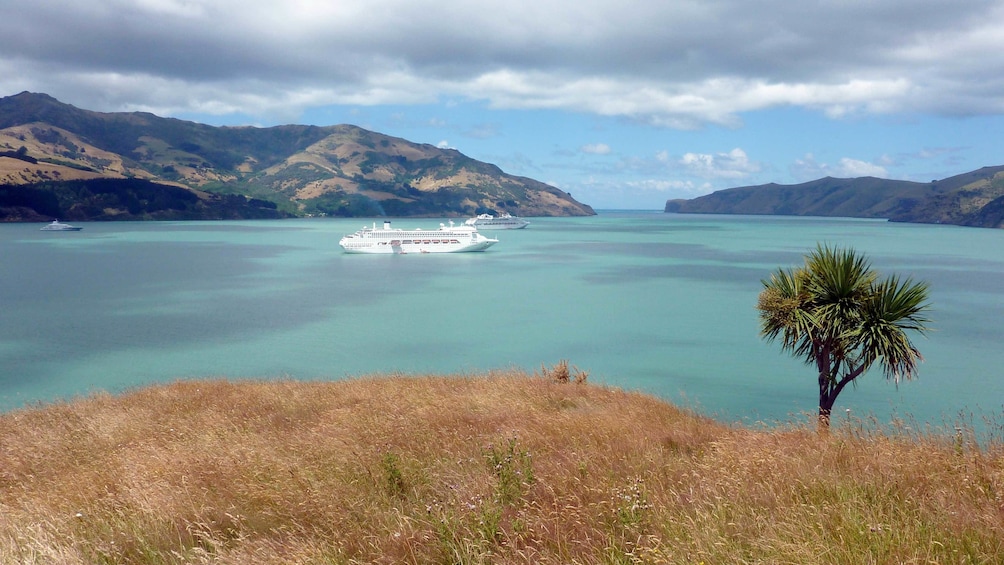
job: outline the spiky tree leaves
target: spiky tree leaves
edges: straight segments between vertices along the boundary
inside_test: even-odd
[[[878,362],[886,378],[897,381],[912,379],[922,358],[907,335],[908,331],[926,332],[928,287],[926,283],[891,276],[881,280],[866,258],[853,250],[818,246],[806,256],[804,266],[788,270],[780,269],[764,280],[757,304],[761,323],[761,336],[769,342],[779,340],[782,348],[817,369],[819,390],[819,422],[828,427],[830,414],[836,399],[844,387]]]

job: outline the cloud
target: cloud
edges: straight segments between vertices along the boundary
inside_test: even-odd
[[[628,181],[625,185],[636,192],[645,193],[658,193],[661,198],[663,193],[671,193],[675,195],[684,194],[694,196],[703,194],[709,191],[709,185],[705,184],[698,184],[688,180],[645,179],[638,181]]]
[[[698,177],[712,179],[738,179],[745,178],[762,169],[759,163],[750,161],[744,150],[736,148],[727,153],[710,154],[688,153],[684,154],[679,162],[689,173]]]
[[[801,159],[797,159],[790,168],[792,176],[801,181],[806,181],[828,176],[839,178],[851,178],[867,176],[882,178],[890,178],[887,168],[879,164],[845,157],[840,159],[836,165],[818,162],[812,154],[807,154]]]
[[[792,3],[786,0],[694,2],[652,2],[648,0],[545,0],[515,4],[501,0],[418,2],[407,0],[342,0],[332,3],[300,0],[280,4],[269,0],[81,0],[69,3],[39,0],[5,12],[0,31],[0,90],[13,94],[24,89],[46,92],[81,107],[109,111],[144,109],[167,115],[186,113],[240,114],[264,121],[288,121],[310,108],[332,105],[423,104],[451,99],[482,102],[491,108],[550,109],[617,117],[662,127],[692,129],[712,124],[738,128],[745,112],[774,107],[802,106],[836,118],[862,114],[915,112],[962,116],[1004,112],[1004,1],[976,0],[948,5],[942,0],[886,0],[879,2]]]
[[[562,184],[549,183],[575,195],[588,194],[590,204],[599,209],[623,208],[625,203],[633,203],[635,207],[642,209],[662,208],[668,198],[690,198],[709,192],[712,188],[707,184],[688,180],[642,179],[628,181],[599,177],[587,177],[583,180],[573,184]]]
[[[608,145],[601,143],[597,143],[595,144],[588,144],[581,147],[580,150],[584,153],[598,155],[608,155],[611,153],[611,149]]]
[[[869,176],[884,178],[888,177],[888,171],[882,166],[867,162],[848,158],[841,158],[837,170],[839,176],[847,178]]]
[[[187,1],[165,0],[137,0],[136,4],[139,9],[155,14],[159,14],[169,16],[176,16],[186,18],[198,18],[205,15],[204,7],[194,2]]]
[[[612,195],[618,195],[636,201],[652,201],[656,199],[693,197],[741,181],[745,182],[756,177],[763,167],[760,163],[750,159],[740,147],[727,152],[714,154],[690,153],[675,155],[667,150],[660,150],[648,156],[621,155],[615,160],[578,160],[566,162],[560,169],[574,172],[578,177],[591,179],[587,182],[581,180],[576,192],[589,194],[589,198],[601,202],[612,199]]]
[[[481,123],[465,129],[461,132],[464,136],[477,139],[486,139],[496,137],[498,134],[498,126],[495,124]]]

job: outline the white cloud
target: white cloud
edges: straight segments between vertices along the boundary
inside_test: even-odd
[[[301,0],[280,4],[268,0],[80,0],[63,4],[45,0],[22,3],[0,21],[0,67],[11,70],[0,75],[0,91],[40,90],[84,108],[112,111],[139,107],[178,112],[236,113],[276,120],[319,106],[429,103],[443,100],[484,101],[493,108],[552,109],[619,117],[663,127],[694,129],[710,123],[737,128],[744,112],[783,106],[805,107],[837,117],[866,113],[921,112],[961,115],[1004,112],[1004,0],[976,0],[948,5],[942,0],[886,0],[879,2],[792,3],[785,0],[723,0],[713,3],[634,0],[585,0],[574,5],[558,0],[514,4],[500,0],[421,2],[402,0],[341,0],[336,3]]]
[[[705,183],[696,183],[690,180],[643,179],[639,181],[631,181],[624,183],[629,187],[640,193],[659,193],[659,198],[664,198],[663,193],[671,193],[678,198],[682,195],[693,196],[703,194],[709,191],[709,186]]]
[[[204,6],[197,2],[172,0],[136,0],[136,6],[158,15],[177,16],[188,18],[198,18],[205,15]]]
[[[598,155],[607,155],[611,153],[611,148],[607,144],[599,143],[594,144],[588,144],[581,147],[580,150],[584,153]]]
[[[840,160],[837,169],[839,177],[848,177],[846,178],[869,176],[884,178],[888,177],[888,173],[886,169],[879,165],[845,157]]]
[[[810,153],[805,155],[802,159],[796,159],[789,168],[791,176],[800,181],[806,181],[830,175],[829,174],[829,169],[827,165],[817,162],[813,154]]]
[[[661,209],[665,204],[666,200],[676,198],[691,198],[712,191],[710,185],[689,180],[639,179],[626,181],[606,178],[588,177],[579,183],[562,185],[550,183],[572,193],[574,197],[589,202],[595,209],[625,208],[650,209]]]
[[[498,136],[498,127],[494,124],[476,124],[475,126],[467,128],[462,132],[465,136],[478,139],[486,139]]]
[[[684,154],[679,162],[690,174],[703,178],[726,179],[738,179],[745,178],[759,171],[761,167],[759,163],[750,161],[744,150],[736,148],[727,153],[710,154],[688,153]]]
[[[853,178],[867,176],[882,178],[889,178],[888,170],[880,164],[873,163],[845,157],[840,159],[835,166],[824,163],[818,162],[812,154],[807,154],[801,159],[797,159],[790,168],[792,176],[800,181],[806,181],[828,176],[839,178]]]

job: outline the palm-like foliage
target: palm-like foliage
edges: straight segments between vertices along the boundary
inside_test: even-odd
[[[780,340],[782,348],[817,368],[819,391],[819,420],[826,427],[835,400],[844,387],[878,362],[886,377],[897,381],[912,378],[922,357],[907,336],[907,330],[926,332],[928,284],[894,276],[881,280],[864,257],[851,250],[818,245],[806,258],[804,267],[790,270],[780,269],[764,281],[757,305],[761,322],[761,336],[769,341]]]

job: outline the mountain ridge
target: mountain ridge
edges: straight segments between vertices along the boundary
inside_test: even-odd
[[[948,224],[976,227],[1004,228],[1004,166],[990,166],[927,183],[864,177],[842,179],[827,177],[799,184],[785,185],[773,183],[730,188],[692,199],[667,200],[664,211],[668,213],[694,213],[813,216],[879,218],[897,222]]]
[[[204,200],[238,195],[259,203],[271,202],[279,215],[388,216],[467,216],[487,212],[504,212],[524,216],[578,216],[595,214],[592,208],[573,199],[569,193],[531,178],[507,174],[497,166],[472,159],[458,151],[413,142],[346,124],[329,126],[285,125],[262,128],[247,126],[213,126],[141,112],[104,113],[81,109],[44,94],[25,92],[0,99],[0,183],[9,187],[28,186],[41,191],[62,190],[65,182],[89,183],[101,179],[135,179],[184,189]],[[101,207],[101,214],[73,218],[73,202],[66,201],[71,219],[134,219],[135,215],[117,207]],[[78,206],[95,210],[94,197]],[[0,219],[5,202],[0,198]]]

